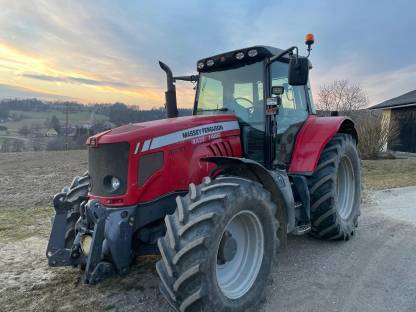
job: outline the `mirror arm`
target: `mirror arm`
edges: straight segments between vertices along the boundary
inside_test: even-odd
[[[279,54],[274,56],[269,59],[268,64],[270,64],[279,59],[285,55],[287,54],[291,55],[293,54],[293,50],[296,50],[296,59],[298,56],[298,48],[295,46],[293,46],[283,51]]]
[[[181,76],[173,77],[173,79],[174,81],[179,80],[193,82],[197,82],[198,80],[198,75],[191,75],[187,76]]]

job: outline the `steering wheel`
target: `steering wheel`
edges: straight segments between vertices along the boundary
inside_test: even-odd
[[[238,103],[237,100],[242,100],[247,102],[252,105],[251,106],[247,108],[243,106],[241,107],[248,111],[248,117],[251,118],[253,117],[254,109],[254,103],[250,100],[246,98],[242,97],[237,97],[233,99]]]
[[[254,106],[254,103],[250,100],[246,98],[242,97],[238,97],[234,98],[235,101],[239,100],[243,100],[249,102],[247,103],[251,104],[251,106]]]

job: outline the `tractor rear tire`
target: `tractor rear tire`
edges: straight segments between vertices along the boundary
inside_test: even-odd
[[[89,177],[87,173],[82,176],[75,177],[69,187],[64,187],[62,191],[66,193],[65,201],[72,203],[72,208],[68,211],[67,216],[66,228],[65,237],[65,248],[69,249],[72,247],[74,240],[76,236],[76,224],[80,216],[80,206],[83,201],[88,194],[89,181]]]
[[[361,186],[360,161],[357,149],[356,143],[351,135],[339,133],[330,140],[321,154],[316,170],[308,180],[308,184],[311,198],[311,234],[315,237],[326,240],[349,240],[358,224],[358,218],[360,214]]]
[[[278,223],[275,217],[276,206],[271,200],[270,193],[258,183],[238,177],[219,177],[214,180],[206,177],[201,185],[190,184],[189,192],[186,196],[177,198],[177,208],[175,214],[165,216],[166,235],[158,240],[158,245],[162,258],[155,266],[161,280],[160,290],[170,305],[177,311],[243,311],[261,301],[278,244],[277,233]]]

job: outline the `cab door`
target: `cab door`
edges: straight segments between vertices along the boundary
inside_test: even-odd
[[[264,120],[263,81],[254,81],[256,82],[242,83],[238,83],[234,84],[233,95],[234,101],[236,102],[235,109],[240,108],[241,112],[235,114],[239,117],[244,157],[254,160],[260,163],[264,164],[264,129],[265,125]]]
[[[270,76],[271,86],[281,86],[284,88],[284,92],[281,96],[281,104],[277,118],[276,137],[276,156],[274,161],[274,165],[286,165],[290,163],[291,156],[296,139],[296,136],[309,114],[307,93],[306,86],[292,86],[288,84],[288,63],[275,62],[271,64]]]

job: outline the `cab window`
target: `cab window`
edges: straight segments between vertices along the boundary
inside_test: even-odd
[[[261,131],[264,131],[264,113],[263,90],[264,66],[262,62],[252,64],[227,70],[202,73],[199,78],[198,89],[197,107],[196,112],[197,115],[206,115],[230,113],[234,114],[243,122]]]
[[[305,86],[292,86],[288,84],[288,63],[274,62],[271,67],[271,80],[272,86],[280,86],[284,87],[284,92],[281,96],[282,101],[277,118],[276,155],[276,162],[280,165],[284,165],[289,163],[297,134],[303,123],[307,118],[309,114]]]
[[[279,62],[273,62],[271,69],[271,76],[272,86],[284,86],[284,94],[281,96],[282,104],[279,110],[278,123],[278,132],[283,132],[292,125],[304,121],[308,115],[308,109],[305,90],[305,86],[292,86],[288,84],[288,64]]]

